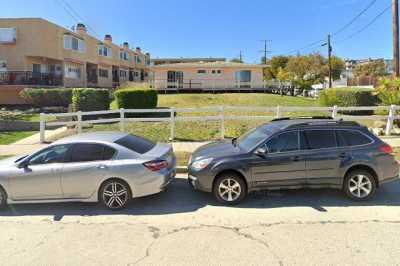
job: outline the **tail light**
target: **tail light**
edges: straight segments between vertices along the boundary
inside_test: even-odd
[[[160,170],[168,167],[168,162],[164,160],[156,160],[154,161],[150,161],[142,164],[145,166],[145,167],[152,171],[160,171]]]
[[[391,146],[387,144],[385,144],[381,146],[380,145],[379,150],[382,152],[388,154],[393,154],[393,150]]]

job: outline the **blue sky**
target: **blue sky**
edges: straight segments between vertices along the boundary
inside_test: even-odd
[[[2,0],[1,17],[41,17],[65,27],[70,27],[76,22],[62,7],[62,1],[66,1],[101,37],[108,33],[112,34],[114,41],[119,44],[126,41],[151,53],[153,57],[225,57],[230,58],[237,57],[242,49],[246,62],[259,62],[262,55],[259,51],[263,48],[262,39],[270,39],[269,47],[272,52],[269,56],[296,50],[324,37],[330,32],[334,32],[347,23],[371,2],[371,0],[226,0],[159,0],[115,0],[111,1],[93,0]],[[375,4],[354,23],[339,35],[333,38],[334,53],[345,58],[383,57],[392,58],[391,17],[390,9],[365,31],[346,41],[334,44],[368,24],[377,14],[390,4],[391,0],[377,0]],[[316,49],[325,53],[327,48],[321,47]],[[302,53],[314,51],[305,48]]]

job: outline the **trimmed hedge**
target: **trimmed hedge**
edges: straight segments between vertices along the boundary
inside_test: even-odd
[[[374,91],[371,89],[367,89],[353,88],[350,87],[346,88],[340,88],[326,89],[322,91],[319,96],[319,101],[322,106],[332,106],[336,105],[340,107],[361,106],[373,106],[377,105],[378,101],[377,97],[374,95]],[[369,115],[375,113],[371,110],[372,111],[346,111],[341,113],[364,115]]]
[[[117,108],[134,109],[151,109],[157,107],[158,99],[158,95],[156,90],[150,89],[145,89],[130,88],[126,89],[121,89],[114,92],[114,97],[116,102]]]
[[[66,107],[72,103],[72,89],[64,88],[26,88],[20,92],[20,96],[28,103],[36,107],[45,107],[62,106]]]
[[[79,111],[92,111],[109,110],[110,100],[110,94],[108,89],[104,89],[82,88],[75,88],[72,92],[72,108],[74,112]]]

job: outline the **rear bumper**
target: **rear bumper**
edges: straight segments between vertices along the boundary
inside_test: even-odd
[[[165,189],[172,181],[176,176],[176,171],[174,167],[173,169],[171,169],[171,171],[167,172],[169,173],[164,176],[164,181],[160,188],[161,191]]]

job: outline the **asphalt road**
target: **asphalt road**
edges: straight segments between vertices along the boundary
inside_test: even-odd
[[[236,207],[227,207],[217,204],[211,195],[190,191],[185,178],[177,178],[167,191],[157,195],[134,200],[127,209],[116,212],[106,210],[95,204],[84,204],[78,203],[42,205],[15,205],[0,213],[0,265],[297,265],[348,265],[352,264],[373,265],[400,265],[400,181],[383,186],[372,201],[361,203],[349,201],[337,190],[306,190],[254,193],[242,204]]]

